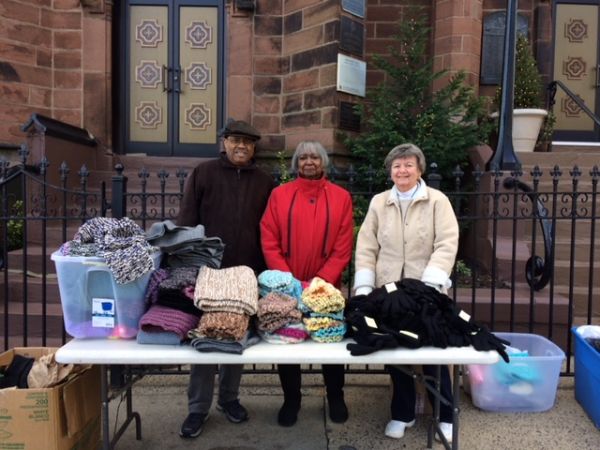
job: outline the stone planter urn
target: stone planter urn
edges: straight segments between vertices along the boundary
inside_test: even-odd
[[[517,108],[513,110],[513,145],[515,152],[533,152],[541,129],[548,112],[544,109],[525,108],[521,109]],[[498,113],[494,112],[490,117],[498,118]]]

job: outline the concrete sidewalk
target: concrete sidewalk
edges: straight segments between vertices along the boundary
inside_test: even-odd
[[[202,434],[197,439],[185,440],[178,436],[180,426],[187,414],[186,391],[188,377],[184,375],[164,376],[146,376],[134,386],[133,406],[142,416],[142,441],[135,441],[135,427],[131,424],[115,448],[119,450],[208,449],[215,450],[347,450],[425,449],[427,445],[426,429],[428,417],[419,415],[416,426],[407,430],[405,437],[401,441],[384,437],[383,430],[389,418],[389,388],[387,375],[347,375],[345,392],[350,418],[346,424],[333,424],[328,418],[323,388],[320,375],[304,375],[302,407],[297,424],[289,429],[277,425],[276,418],[283,399],[277,377],[272,375],[243,375],[240,401],[249,411],[250,421],[240,424],[231,424],[213,407]],[[473,406],[468,395],[462,391],[460,422],[460,448],[472,450],[595,450],[600,448],[600,433],[574,398],[573,378],[561,378],[555,404],[551,410],[541,413],[494,413],[481,411]],[[125,415],[125,402],[111,401],[111,427]],[[442,445],[436,442],[432,448],[441,449]]]

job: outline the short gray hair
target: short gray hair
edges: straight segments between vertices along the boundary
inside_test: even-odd
[[[384,164],[387,172],[390,173],[393,161],[400,158],[404,158],[412,156],[416,157],[419,169],[422,174],[426,173],[425,172],[426,166],[426,160],[424,155],[421,149],[417,146],[411,143],[405,143],[395,147],[389,152],[384,161]]]
[[[323,169],[326,174],[329,163],[329,158],[327,152],[320,142],[316,141],[307,140],[299,143],[296,148],[291,160],[291,168],[292,172],[297,172],[298,168],[298,160],[301,155],[308,153],[316,153],[320,158],[323,164]]]

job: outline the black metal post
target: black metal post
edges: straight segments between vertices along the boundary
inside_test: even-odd
[[[518,0],[507,0],[507,7],[505,33],[503,59],[502,82],[502,92],[500,109],[499,114],[499,122],[498,141],[497,146],[492,156],[486,165],[486,169],[491,171],[500,170],[513,170],[520,169],[521,164],[514,150],[512,141],[515,69],[516,25],[516,21]]]
[[[119,163],[115,167],[117,174],[112,177],[112,196],[111,203],[112,217],[120,219],[126,216],[126,203],[127,181],[127,176],[123,175],[124,169],[123,165]]]

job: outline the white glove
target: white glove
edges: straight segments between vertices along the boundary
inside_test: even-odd
[[[355,290],[355,295],[367,295],[371,293],[373,289],[372,287],[368,286],[361,286]]]
[[[442,291],[442,285],[436,284],[429,282],[424,282],[424,284],[435,289],[439,292],[441,293]]]

